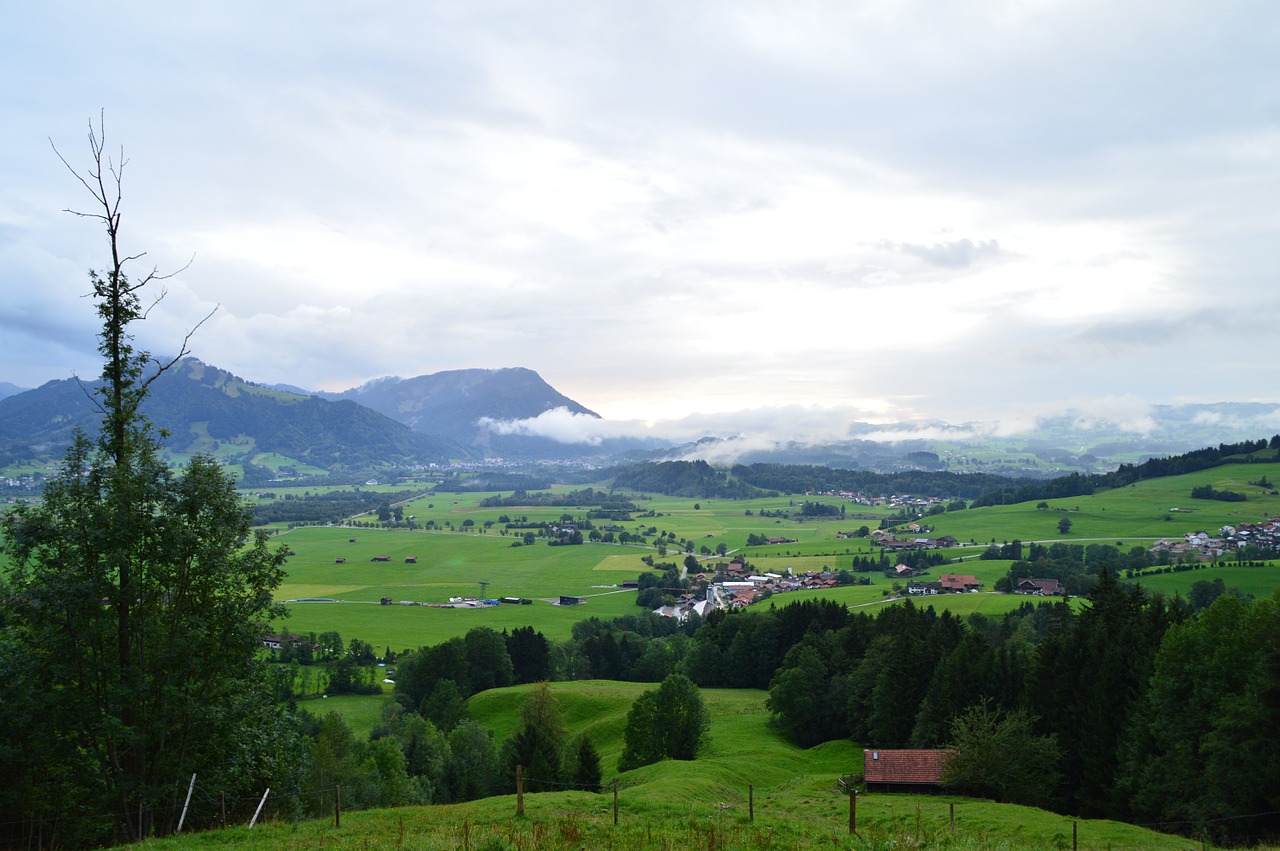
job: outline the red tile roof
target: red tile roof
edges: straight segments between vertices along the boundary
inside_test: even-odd
[[[980,583],[975,576],[969,575],[944,574],[939,577],[942,589],[964,589],[970,587],[978,587]]]
[[[883,750],[869,749],[864,751],[864,780],[869,783],[937,784],[941,781],[943,764],[948,751],[920,749],[914,750]]]

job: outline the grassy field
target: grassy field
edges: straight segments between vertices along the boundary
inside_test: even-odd
[[[856,836],[849,833],[849,800],[839,789],[837,779],[861,771],[861,750],[849,742],[830,742],[805,751],[791,744],[769,725],[764,692],[751,690],[704,690],[712,721],[710,743],[695,762],[668,761],[619,774],[614,769],[621,751],[626,714],[633,699],[651,685],[608,682],[578,682],[551,684],[572,735],[589,734],[600,753],[607,783],[618,782],[618,824],[613,823],[613,796],[571,791],[525,795],[523,816],[516,816],[515,796],[504,796],[458,805],[344,813],[340,829],[330,820],[301,823],[269,823],[143,843],[153,849],[235,847],[262,849],[339,847],[433,849],[652,849],[719,848],[770,849],[834,848],[841,849],[1038,849],[1071,846],[1073,819],[1041,810],[947,796],[859,794],[856,804]],[[1080,849],[1195,849],[1200,843],[1114,822],[1082,820],[1075,825]],[[528,686],[484,692],[468,702],[472,715],[501,739],[512,732],[517,708]]]
[[[479,504],[488,494],[432,493],[406,503],[403,510],[423,526],[430,520],[447,531],[304,527],[281,534],[293,552],[281,599],[330,598],[346,602],[294,602],[285,628],[301,633],[335,630],[382,647],[406,648],[435,643],[481,625],[499,630],[531,625],[553,639],[565,639],[578,619],[635,614],[634,594],[613,587],[647,569],[641,557],[680,563],[685,553],[670,549],[664,557],[653,548],[589,543],[573,547],[512,546],[513,537],[501,534],[501,517],[553,522],[574,508],[523,507],[485,508]],[[1280,498],[1247,482],[1280,478],[1280,464],[1229,465],[1184,476],[1154,480],[1095,495],[1048,501],[1045,509],[1032,502],[954,512],[924,518],[934,536],[949,534],[972,544],[945,553],[964,561],[932,571],[974,574],[987,590],[1007,571],[1009,562],[977,559],[986,543],[1012,540],[1110,544],[1128,548],[1195,531],[1280,515]],[[874,528],[887,511],[846,503],[846,517],[800,522],[760,516],[761,511],[794,509],[805,496],[738,501],[651,496],[636,501],[653,516],[639,516],[625,526],[634,533],[669,532],[694,543],[697,556],[708,566],[724,558],[697,552],[724,544],[730,555],[743,554],[762,572],[848,569],[854,556],[873,553],[867,539],[835,537],[865,524]],[[1142,578],[1146,588],[1184,595],[1195,580],[1221,576],[1228,586],[1259,597],[1280,586],[1280,568],[1216,568]],[[872,585],[777,596],[774,605],[821,597],[857,606],[877,606],[893,595],[892,581],[872,572]],[[377,604],[381,597],[419,602],[442,602],[451,597],[480,596],[480,579],[488,580],[485,596],[534,598],[533,606],[500,606],[475,611]],[[977,610],[996,617],[1022,604],[1023,598],[978,594],[932,597],[926,604],[966,614]],[[1248,493],[1247,503],[1190,500],[1190,489],[1201,484]],[[794,543],[745,547],[749,534],[793,538]],[[563,594],[589,598],[585,605],[566,608],[548,603]],[[1062,516],[1073,521],[1069,534],[1057,531]],[[372,563],[373,556],[388,556],[389,562]]]
[[[1192,530],[1216,531],[1222,526],[1280,516],[1280,496],[1272,496],[1269,490],[1247,484],[1264,476],[1273,481],[1280,475],[1280,464],[1231,464],[1181,476],[1150,480],[1089,496],[1047,500],[1048,509],[1038,509],[1035,502],[951,512],[927,519],[938,535],[951,535],[960,540],[982,542],[1015,540],[1122,541],[1132,544],[1147,544],[1160,538],[1177,538]],[[1246,493],[1248,501],[1236,503],[1190,499],[1191,488],[1208,484],[1217,489]],[[1058,523],[1063,516],[1073,522],[1069,534],[1059,534]]]

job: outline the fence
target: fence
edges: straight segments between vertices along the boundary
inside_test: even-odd
[[[97,835],[138,839],[192,830],[255,825],[263,821],[294,820],[322,811],[320,818],[332,817],[334,828],[342,828],[343,794],[341,785],[316,789],[265,789],[261,794],[234,796],[202,787],[195,776],[175,793],[173,805],[149,807],[126,818],[123,813],[65,813],[0,824],[0,847],[44,848],[65,845],[63,837]],[[1264,831],[1232,831],[1232,841],[1273,841],[1280,833],[1280,811],[1236,815],[1212,819],[1139,823],[1134,826],[1187,836],[1207,848],[1216,828],[1251,818],[1264,827]],[[619,826],[624,789],[616,779],[607,785],[578,783],[532,777],[516,766],[515,816],[525,817],[524,796],[532,791],[573,790],[610,793],[612,800],[612,823]],[[929,832],[922,825],[924,814],[933,807],[946,808],[945,821],[937,811],[929,818],[952,836],[958,835],[958,811],[962,821],[965,802],[941,801],[915,803],[915,833]],[[835,786],[848,796],[847,834],[861,838],[857,804],[871,796],[858,790],[855,779],[841,777]],[[1082,840],[1080,821],[1072,817],[1069,838],[1064,829],[1054,840],[1058,848],[1078,849]],[[746,822],[756,822],[756,785],[748,783],[745,790]],[[739,805],[717,802],[711,805],[721,814]],[[1141,848],[1138,844],[1130,846],[1107,841],[1109,849]],[[897,798],[891,793],[875,793],[878,802]],[[884,834],[885,824],[860,825]],[[123,824],[136,825],[131,831],[122,830]],[[794,808],[787,807],[786,815],[796,816]]]

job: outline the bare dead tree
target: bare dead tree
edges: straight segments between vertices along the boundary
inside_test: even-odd
[[[138,280],[130,281],[125,270],[126,265],[145,258],[145,253],[131,255],[123,253],[121,245],[121,211],[123,175],[127,163],[122,146],[115,160],[107,153],[104,118],[100,112],[97,128],[90,120],[87,134],[90,151],[90,165],[83,173],[73,167],[50,139],[54,153],[73,176],[92,196],[95,205],[91,211],[68,208],[64,211],[79,217],[100,221],[106,229],[111,263],[105,274],[91,269],[90,275],[104,328],[99,348],[104,358],[104,378],[111,393],[102,412],[132,417],[152,382],[190,353],[189,344],[194,334],[217,311],[217,306],[185,334],[177,354],[164,362],[154,358],[147,352],[134,353],[126,327],[132,321],[144,319],[167,295],[163,286],[144,310],[139,293],[149,285],[170,279],[189,268],[194,258],[172,272],[163,275],[154,266]],[[136,374],[125,376],[131,364],[137,369]],[[123,392],[124,385],[133,385],[133,394]]]

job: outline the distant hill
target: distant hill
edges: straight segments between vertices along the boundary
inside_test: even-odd
[[[295,394],[251,383],[193,358],[186,358],[154,382],[143,409],[156,427],[170,433],[163,441],[165,448],[174,453],[215,452],[230,461],[251,461],[261,453],[271,453],[293,462],[335,472],[391,465],[442,462],[465,455],[467,450],[452,441],[415,432],[403,424],[349,400],[330,401],[312,396]],[[100,418],[92,391],[97,383],[66,378],[0,400],[0,463],[61,456],[77,426],[93,434]]]
[[[0,400],[25,391],[26,388],[22,388],[8,382],[0,382]]]
[[[483,455],[526,459],[545,458],[573,458],[625,450],[639,445],[639,441],[612,441],[606,449],[598,445],[560,443],[548,438],[527,435],[498,433],[487,421],[529,420],[559,407],[578,415],[599,418],[598,414],[554,389],[535,371],[520,367],[511,368],[450,370],[411,378],[383,377],[341,393],[319,393],[322,398],[352,400],[403,423],[417,432],[442,436]]]

